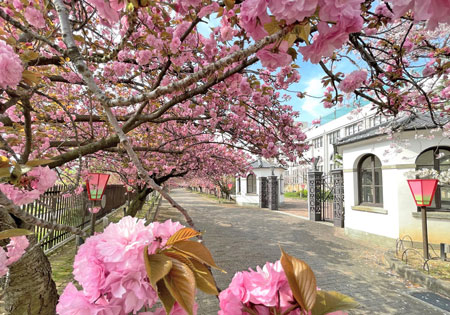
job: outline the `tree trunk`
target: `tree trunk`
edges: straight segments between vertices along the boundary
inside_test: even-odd
[[[7,314],[25,314],[29,315],[40,314],[55,314],[55,310],[58,300],[58,296],[55,284],[52,279],[51,266],[45,254],[40,246],[34,246],[37,240],[33,237],[28,237],[30,244],[27,251],[21,259],[9,266],[9,278],[6,284],[4,297],[5,305],[5,310]],[[5,230],[13,227],[28,228],[18,220],[15,221],[12,216],[2,207],[0,209],[0,230]]]
[[[147,187],[142,190],[139,189],[138,192],[135,197],[130,204],[128,209],[127,211],[127,215],[134,217],[135,217],[137,213],[141,210],[145,203],[146,199],[146,197],[154,190],[152,189]]]

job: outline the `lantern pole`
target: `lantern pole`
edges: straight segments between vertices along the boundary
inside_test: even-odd
[[[422,215],[421,213],[422,220],[423,248],[423,254],[425,259],[429,259],[428,242],[427,223],[427,217],[426,208],[427,207],[423,206],[421,208]]]
[[[90,235],[93,236],[95,231],[96,214],[97,213],[94,213],[92,201],[90,202],[91,210],[91,222]]]

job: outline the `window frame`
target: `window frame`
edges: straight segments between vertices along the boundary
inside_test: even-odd
[[[246,193],[249,194],[257,194],[256,179],[256,175],[254,174],[249,174],[247,177],[246,183],[247,185],[247,189]],[[250,183],[249,179],[252,175],[252,182]],[[251,184],[252,191],[250,193],[249,188]]]
[[[240,195],[241,191],[241,179],[239,176],[237,179],[236,187],[236,191],[237,195],[239,193]]]
[[[383,188],[383,175],[381,161],[375,154],[369,154],[362,157],[358,164],[357,170],[358,184],[358,205],[370,206],[374,207],[378,207],[382,208],[384,203]],[[381,203],[371,202],[373,203],[367,202],[363,202],[363,197],[362,192],[363,194],[362,175],[362,166],[365,161],[370,158],[371,159],[370,164],[370,168],[372,177],[372,181],[371,185],[364,185],[364,187],[368,186],[371,188],[373,200],[377,200],[376,188],[379,187],[380,189],[380,196]],[[378,185],[375,184],[375,170],[379,168],[380,170],[380,184]],[[380,168],[375,166],[375,159],[379,159],[378,160],[380,164]]]
[[[438,155],[440,149],[450,151],[450,147],[442,146],[437,146],[428,148],[420,153],[417,157],[415,161],[415,170],[417,170],[428,167],[425,165],[419,166],[417,162],[420,156],[427,153],[427,152],[432,151],[433,161],[428,166],[432,165],[434,170],[440,171],[440,159],[436,159],[436,155]],[[433,200],[436,206],[435,208],[431,206],[427,207],[427,211],[440,212],[450,212],[450,208],[443,208],[442,205],[441,186],[450,186],[448,185],[441,185],[438,183]],[[417,207],[417,211],[420,212],[420,207]]]

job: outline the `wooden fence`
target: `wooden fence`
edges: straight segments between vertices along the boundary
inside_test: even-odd
[[[84,228],[89,225],[91,216],[87,206],[94,206],[88,202],[86,191],[78,195],[64,195],[66,188],[61,185],[55,185],[42,195],[40,199],[22,207],[23,209],[34,216],[50,222],[74,226],[80,228]],[[132,197],[131,193],[128,197],[126,189],[120,185],[110,185],[105,188],[106,206],[97,213],[96,218],[98,219],[108,214],[114,209],[118,208],[126,203],[127,199]],[[35,226],[35,233],[39,241],[45,238],[42,244],[43,249],[46,251],[67,239],[72,235],[68,232],[60,231],[55,231]]]

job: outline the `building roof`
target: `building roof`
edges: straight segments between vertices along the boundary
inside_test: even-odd
[[[278,164],[274,164],[262,159],[263,158],[258,158],[258,159],[250,163],[250,164],[252,167],[253,168],[273,168],[271,167],[277,168],[281,168],[286,169],[286,168]]]
[[[378,130],[383,127],[390,127],[394,130],[414,130],[429,129],[436,128],[436,124],[434,123],[430,114],[429,113],[423,114],[416,114],[414,113],[408,116],[399,117],[393,120],[390,120],[379,125],[362,131],[349,136],[343,138],[338,141],[337,146],[341,145],[353,143],[364,140],[380,136],[382,133]],[[450,120],[449,116],[445,115],[440,117],[439,113],[435,112],[434,115],[434,120],[439,124],[443,125],[449,122]]]

